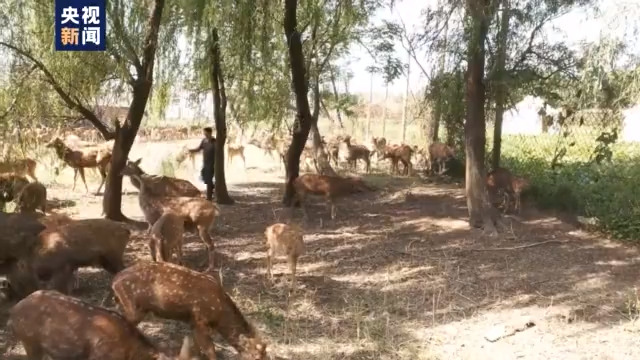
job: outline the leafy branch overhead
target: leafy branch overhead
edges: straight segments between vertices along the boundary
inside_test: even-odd
[[[390,22],[385,22],[381,25],[368,27],[363,37],[360,42],[361,46],[366,50],[374,61],[374,65],[366,71],[382,74],[385,83],[392,83],[401,77],[406,71],[407,64],[403,63],[397,56],[396,42],[399,38],[399,30],[396,25]]]

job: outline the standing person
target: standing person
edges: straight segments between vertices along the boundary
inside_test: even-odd
[[[215,186],[213,182],[214,175],[215,155],[216,140],[212,135],[212,127],[205,127],[203,130],[204,137],[198,147],[193,149],[189,149],[189,152],[194,153],[202,151],[203,160],[201,172],[201,179],[206,185],[206,196],[207,200],[212,200]]]

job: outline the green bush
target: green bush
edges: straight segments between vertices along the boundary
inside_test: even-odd
[[[566,137],[559,135],[508,135],[503,137],[502,156],[502,165],[510,169],[516,174],[527,177],[532,183],[531,195],[539,206],[546,208],[553,208],[583,216],[597,218],[597,228],[619,239],[640,239],[640,187],[636,187],[640,174],[640,143],[617,143],[610,146],[612,153],[611,161],[605,161],[599,164],[591,160],[598,143],[595,134],[584,134],[584,136]],[[552,159],[563,149],[567,152],[559,160],[555,169],[551,168]]]

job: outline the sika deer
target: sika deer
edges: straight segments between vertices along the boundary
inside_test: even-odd
[[[0,174],[0,205],[4,210],[5,203],[16,200],[18,196],[22,191],[29,183],[26,177],[12,173],[7,173],[3,174]]]
[[[267,249],[267,273],[269,278],[273,279],[272,271],[272,258],[280,256],[287,256],[291,274],[291,289],[294,294],[296,290],[296,271],[298,258],[306,253],[303,238],[303,231],[298,225],[290,224],[276,223],[266,228],[265,233]]]
[[[514,178],[511,172],[505,168],[499,167],[487,173],[486,182],[487,190],[493,203],[496,204],[497,202],[499,192],[504,192],[502,205],[506,205],[505,210],[506,212],[508,209],[509,199],[515,196],[513,186],[513,182]]]
[[[437,142],[431,143],[428,148],[428,165],[429,171],[434,172],[434,165],[437,164],[438,166],[438,174],[443,174],[446,170],[446,163],[451,159],[455,157],[455,152],[453,148],[443,143]]]
[[[328,154],[331,162],[333,162],[335,166],[338,166],[339,158],[339,148],[340,150],[339,144],[340,140],[336,139],[332,139],[326,142],[325,143],[325,147]]]
[[[45,229],[45,225],[42,224],[40,220],[43,216],[39,214],[31,213],[8,213],[0,212],[0,263],[2,263],[18,259],[29,255],[34,247],[39,243],[39,234]]]
[[[0,162],[0,174],[9,173],[13,173],[22,176],[27,176],[31,177],[34,181],[38,181],[35,175],[35,171],[37,166],[37,162],[30,158],[25,158],[12,161],[8,161]]]
[[[374,147],[374,152],[376,155],[376,161],[379,162],[382,158],[384,154],[384,150],[387,145],[387,141],[386,138],[382,137],[372,137],[372,143]]]
[[[246,170],[246,162],[244,154],[244,146],[240,144],[238,145],[228,145],[227,152],[227,162],[230,164],[235,157],[239,157],[243,160],[243,165]]]
[[[110,150],[102,146],[91,148],[86,148],[75,150],[68,147],[60,138],[56,137],[45,146],[54,149],[58,157],[65,163],[74,169],[74,184],[72,190],[75,190],[76,183],[78,174],[79,174],[85,186],[86,192],[89,192],[85,177],[84,168],[98,168],[102,179],[97,191],[96,196],[100,191],[105,182],[112,155]]]
[[[148,224],[148,232],[151,231],[153,224],[166,212],[174,212],[185,220],[185,229],[193,232],[195,228],[208,250],[208,271],[213,270],[214,264],[214,256],[215,252],[214,243],[209,234],[209,232],[214,223],[216,216],[220,214],[217,206],[211,202],[203,198],[161,196],[150,190],[148,183],[137,175],[133,173],[129,167],[125,167],[120,174],[137,178],[140,184],[140,189],[138,198],[140,207]]]
[[[31,269],[30,263],[26,260],[39,241],[38,234],[46,228],[38,221],[43,215],[32,213],[0,213],[0,274],[6,275],[6,281],[2,285],[1,293],[5,299],[21,299],[39,288],[39,284]]]
[[[63,225],[69,223],[73,221],[70,217],[62,213],[51,213],[47,215],[41,217],[37,220],[46,227],[54,227]]]
[[[171,261],[172,253],[176,252],[178,264],[182,264],[183,255],[182,251],[184,232],[184,218],[172,212],[165,212],[156,222],[151,229],[151,238],[149,242],[149,247],[153,261],[162,261],[166,262]]]
[[[238,359],[249,360],[261,360],[266,358],[266,345],[255,329],[245,318],[221,285],[213,276],[197,272],[181,266],[160,262],[140,262],[119,273],[112,282],[112,289],[122,308],[125,318],[134,325],[142,321],[147,313],[152,313],[159,317],[186,322],[191,324],[195,341],[209,360],[216,360],[215,348],[211,338],[213,331],[217,332],[238,351]]]
[[[362,145],[351,145],[351,137],[347,135],[343,140],[347,148],[347,157],[346,159],[348,163],[352,168],[355,171],[357,167],[357,160],[361,159],[365,162],[366,166],[366,172],[369,173],[370,171],[370,161],[371,151]]]
[[[127,161],[124,172],[123,174],[128,175],[133,186],[140,191],[141,187],[140,181],[135,176],[142,178],[147,186],[148,190],[159,196],[173,196],[196,197],[201,197],[201,192],[197,187],[187,180],[166,176],[148,175],[139,166],[143,158],[140,158],[134,161]]]
[[[25,185],[16,198],[16,212],[34,212],[38,209],[40,209],[44,215],[46,213],[47,195],[47,190],[45,186],[38,182],[34,182]]]
[[[45,357],[53,359],[121,360],[191,360],[189,339],[185,337],[180,354],[176,357],[170,357],[161,352],[134,326],[118,313],[51,290],[40,290],[30,295],[15,305],[9,312],[8,328],[24,347],[28,360],[40,360]]]
[[[530,187],[530,182],[526,179],[522,177],[513,176],[512,183],[512,187],[514,195],[514,210],[519,213],[521,212],[521,196],[522,192]]]
[[[413,149],[407,145],[404,144],[400,145],[391,145],[393,146],[386,145],[382,148],[377,151],[382,155],[382,159],[390,159],[392,163],[392,167],[391,168],[392,174],[399,174],[398,162],[402,162],[404,169],[404,175],[409,175],[412,167],[411,158],[413,153]]]
[[[70,293],[72,289],[72,280],[74,280],[74,273],[78,268],[93,266],[100,267],[114,275],[124,268],[123,255],[130,238],[131,231],[120,223],[105,219],[81,219],[60,226],[50,227],[40,233],[39,240],[31,256],[32,267],[40,280],[47,281],[51,280],[53,288],[64,293]]]
[[[276,148],[277,142],[274,135],[268,135],[261,140],[256,139],[258,138],[253,138],[248,141],[248,143],[257,147],[263,150],[265,156],[268,155],[273,158],[273,153]]]
[[[322,195],[327,199],[327,203],[330,207],[331,218],[335,220],[336,214],[336,210],[335,203],[338,198],[361,192],[374,190],[363,182],[361,178],[351,177],[344,178],[342,177],[314,174],[305,174],[294,179],[294,188],[296,192],[296,198],[301,204],[305,217],[308,217],[304,203],[307,195]]]

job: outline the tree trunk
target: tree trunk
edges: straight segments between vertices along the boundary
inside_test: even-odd
[[[434,107],[433,116],[427,120],[426,129],[427,149],[432,144],[438,142],[439,138],[439,126],[443,120],[442,102],[440,100],[435,102]],[[439,78],[443,78],[446,68],[446,54],[448,35],[448,23],[446,23],[444,31],[443,48],[440,54],[438,73]]]
[[[223,74],[221,64],[221,58],[217,28],[212,27],[209,42],[209,55],[211,67],[210,78],[212,88],[215,124],[216,128],[216,146],[214,170],[215,182],[215,199],[218,204],[223,204],[230,205],[236,202],[230,197],[226,183],[224,147],[227,138],[226,115],[227,100]]]
[[[333,68],[331,68],[330,78],[336,105],[336,115],[341,129],[344,130],[344,126],[343,121],[341,115],[341,110],[339,100],[340,100],[339,95],[336,84],[335,74],[333,70]]]
[[[386,131],[386,124],[388,112],[388,104],[389,86],[389,82],[386,82],[385,91],[384,105],[382,119],[382,137],[385,137]]]
[[[288,44],[290,66],[292,78],[292,86],[295,94],[297,114],[292,133],[292,140],[286,155],[286,180],[285,191],[282,202],[285,206],[292,206],[295,192],[293,185],[294,181],[299,175],[299,166],[300,158],[310,131],[312,120],[307,93],[307,83],[306,79],[304,58],[301,39],[301,35],[297,30],[297,0],[285,0],[284,29]]]
[[[326,105],[322,99],[320,99],[320,104],[322,109],[326,114],[326,115],[330,121],[331,122],[335,122],[335,121],[331,115],[328,108],[327,109]]]
[[[490,18],[487,14],[489,9],[489,0],[467,0],[467,17],[470,17],[470,24],[467,30],[469,34],[468,53],[468,64],[466,84],[467,119],[465,125],[466,180],[466,192],[470,226],[478,228],[483,227],[485,231],[496,234],[497,214],[494,208],[490,205],[486,189],[485,174],[485,161],[486,127],[484,114],[485,90],[483,82],[485,62],[485,40],[487,35]]]
[[[374,73],[373,70],[370,74],[370,89],[368,106],[367,111],[366,135],[366,139],[370,139],[371,137],[371,125],[373,94],[373,83]]]
[[[319,78],[316,77],[313,88],[314,108],[313,108],[311,128],[314,153],[314,161],[316,169],[319,174],[333,176],[338,176],[330,164],[329,158],[322,143],[321,135],[319,131],[318,124],[320,105],[320,101]]]
[[[408,100],[410,88],[410,68],[411,56],[409,51],[407,51],[407,75],[405,93],[403,104],[402,117],[402,143],[405,144],[406,142],[406,129],[407,125],[408,107]]]
[[[509,0],[502,0],[503,7],[502,11],[500,27],[497,40],[496,73],[496,78],[494,78],[494,87],[495,114],[494,131],[492,155],[492,168],[494,169],[500,166],[501,154],[501,146],[502,128],[507,89],[505,72],[506,62],[507,43],[508,39],[510,15],[510,4]]]
[[[142,53],[142,60],[136,69],[138,77],[133,86],[132,100],[123,127],[116,120],[115,129],[115,138],[110,167],[107,177],[103,199],[103,212],[106,218],[116,221],[124,221],[128,220],[121,210],[122,198],[122,177],[120,173],[124,167],[141,123],[149,97],[153,82],[153,72],[159,32],[165,0],[154,0],[145,32],[144,45]]]
[[[432,144],[438,141],[438,136],[440,120],[442,116],[441,106],[439,101],[437,101],[432,105],[435,107],[434,111],[431,116],[427,119],[426,127],[426,131],[427,147]]]
[[[103,212],[106,218],[115,221],[128,221],[128,218],[121,212],[123,179],[120,173],[125,166],[131,149],[141,123],[148,98],[151,86],[141,80],[134,89],[133,97],[125,123],[121,126],[118,120],[115,124],[115,138],[109,172],[108,171],[103,198]]]

